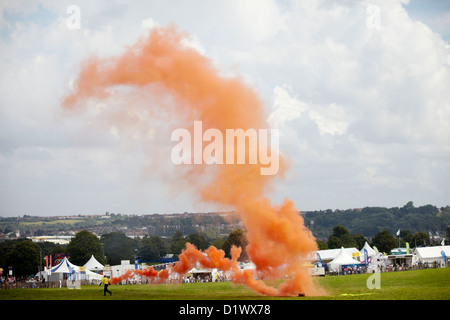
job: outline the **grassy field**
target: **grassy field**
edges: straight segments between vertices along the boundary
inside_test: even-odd
[[[326,290],[328,294],[320,297],[268,297],[257,294],[242,285],[235,285],[229,282],[213,283],[196,283],[176,285],[129,285],[123,286],[119,285],[109,286],[114,295],[104,297],[101,286],[83,286],[79,289],[58,288],[48,289],[22,289],[0,290],[0,300],[253,300],[277,299],[290,300],[428,300],[450,300],[450,268],[386,273],[380,274],[380,289],[368,289],[366,284],[370,275],[330,276],[315,278],[316,283]]]
[[[59,220],[43,221],[25,222],[21,222],[20,225],[21,227],[34,226],[50,225],[63,224],[73,225],[77,223],[84,222],[84,220],[74,219],[65,219],[63,220]]]

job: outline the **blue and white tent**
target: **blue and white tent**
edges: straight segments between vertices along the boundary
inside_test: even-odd
[[[69,261],[66,256],[63,261],[59,264],[51,269],[51,272],[54,273],[67,273],[71,274],[75,272],[79,272],[79,267],[69,262]]]
[[[59,264],[51,269],[51,273],[58,273],[69,274],[71,278],[75,279],[90,280],[101,280],[102,276],[98,274],[86,269],[84,272],[80,272],[80,267],[73,264],[65,257],[63,261]]]

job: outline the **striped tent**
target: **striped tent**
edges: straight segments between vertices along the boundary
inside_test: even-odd
[[[63,261],[59,264],[51,269],[51,272],[54,273],[67,273],[71,274],[77,272],[79,272],[79,267],[69,262],[69,261],[66,256]]]
[[[65,257],[63,261],[59,264],[51,269],[51,273],[58,273],[69,274],[74,277],[78,279],[87,280],[101,280],[102,276],[98,274],[87,269],[85,271],[81,272],[80,271],[80,267],[73,264]]]

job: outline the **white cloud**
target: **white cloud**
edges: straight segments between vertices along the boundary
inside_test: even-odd
[[[141,27],[145,29],[152,29],[160,26],[158,22],[157,22],[152,18],[151,17],[144,19],[141,23]]]
[[[336,134],[340,135],[344,134],[347,130],[348,125],[347,116],[343,108],[333,103],[328,106],[324,108],[322,108],[319,112],[318,108],[310,111],[309,114],[310,118],[315,121],[319,129],[321,135],[328,133],[333,135]]]
[[[273,110],[270,114],[267,120],[273,128],[278,128],[286,123],[286,122],[295,120],[300,118],[302,113],[306,111],[308,107],[307,104],[292,97],[290,93],[288,92],[289,88],[285,88],[277,86],[273,90]]]

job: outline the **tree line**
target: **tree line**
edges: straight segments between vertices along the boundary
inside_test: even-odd
[[[360,234],[351,234],[348,229],[340,225],[333,227],[332,232],[327,241],[323,240],[317,240],[318,246],[320,250],[335,249],[343,247],[347,248],[354,247],[360,250],[364,245],[366,241],[372,246],[376,246],[379,252],[389,253],[393,249],[399,247],[405,247],[408,242],[411,248],[438,245],[445,239],[445,243],[448,244],[450,239],[450,225],[446,229],[446,233],[442,235],[442,238],[437,238],[433,234],[430,238],[430,234],[422,231],[413,233],[408,230],[400,230],[398,237],[397,232],[393,234],[390,231],[386,230],[379,231],[375,236],[369,239]]]
[[[433,205],[414,206],[414,202],[410,201],[403,206],[390,208],[382,207],[366,207],[359,209],[309,211],[302,213],[306,226],[311,229],[314,235],[319,238],[325,238],[329,237],[331,231],[334,226],[339,225],[344,226],[351,234],[356,233],[361,234],[366,237],[373,237],[379,232],[386,230],[393,234],[398,230],[408,230],[413,234],[420,232],[434,232],[445,233],[446,227],[450,225],[450,206],[443,207],[439,208]]]
[[[14,275],[22,277],[36,274],[40,268],[46,265],[45,256],[68,256],[72,264],[83,266],[93,255],[101,264],[118,265],[123,260],[135,261],[135,257],[139,262],[152,263],[157,263],[159,259],[169,253],[173,254],[175,260],[185,247],[187,242],[194,244],[198,249],[203,250],[214,244],[218,249],[223,249],[228,257],[233,245],[245,247],[246,243],[245,235],[243,230],[239,229],[232,232],[226,237],[214,239],[208,238],[204,233],[194,233],[184,236],[181,231],[175,232],[171,238],[164,238],[157,236],[145,236],[141,238],[131,238],[120,232],[114,232],[102,235],[99,237],[86,230],[78,232],[67,245],[60,245],[49,242],[35,243],[28,239],[24,238],[12,240],[5,240],[0,242],[0,266],[4,273],[12,269]],[[246,255],[245,250],[240,258],[245,259]]]

